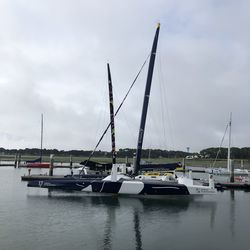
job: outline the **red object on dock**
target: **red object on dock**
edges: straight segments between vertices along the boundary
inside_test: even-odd
[[[50,166],[50,164],[49,163],[45,163],[35,162],[33,163],[27,163],[26,166],[28,168],[49,168]]]

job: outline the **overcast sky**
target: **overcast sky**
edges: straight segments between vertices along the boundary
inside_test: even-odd
[[[108,89],[106,63],[110,62],[113,84],[115,109],[117,108],[138,71],[150,52],[157,22],[161,22],[161,27],[145,135],[144,148],[159,148],[169,150],[184,150],[189,146],[191,151],[199,151],[208,147],[219,146],[229,119],[230,111],[233,115],[232,128],[232,145],[238,147],[250,146],[250,76],[250,34],[249,30],[250,18],[250,2],[246,0],[157,0],[127,1],[109,0],[38,0],[34,1],[24,0],[0,0],[0,147],[9,148],[25,148],[40,147],[40,125],[41,113],[44,113],[44,147],[68,150],[73,149],[92,150],[109,121]],[[148,64],[146,65],[115,121],[117,149],[127,147],[136,148]],[[99,146],[99,150],[111,150],[110,131]],[[227,146],[227,138],[222,145]]]

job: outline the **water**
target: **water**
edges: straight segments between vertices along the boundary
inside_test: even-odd
[[[250,220],[249,216],[250,200],[250,193],[239,191],[232,192],[228,191],[221,192],[216,195],[199,197],[194,199],[190,197],[175,197],[164,199],[145,199],[111,196],[89,196],[85,194],[63,193],[53,193],[49,197],[47,190],[42,189],[28,188],[25,182],[21,182],[20,177],[28,170],[22,169],[15,169],[8,167],[0,167],[0,174],[1,187],[0,192],[0,250],[8,250],[41,250],[52,250],[58,249],[62,250],[87,249],[155,249],[185,250],[192,249],[233,249],[238,248],[249,249],[249,240]],[[70,170],[60,170],[68,173]]]

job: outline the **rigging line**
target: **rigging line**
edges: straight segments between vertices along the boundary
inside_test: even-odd
[[[145,149],[149,147],[149,146],[146,145],[152,145],[155,140],[153,140],[153,138],[152,133],[147,132],[149,131],[153,131],[158,134],[157,127],[158,122],[156,122],[156,120],[153,114],[155,114],[152,111],[150,102],[149,101],[148,108],[148,120],[147,124],[145,128],[145,134],[147,135],[145,139],[144,146],[143,148]],[[154,129],[147,129],[149,128],[153,127],[152,128]]]
[[[162,122],[163,136],[162,146],[166,148],[164,149],[167,149],[166,128],[165,119],[166,121],[165,117],[164,106],[165,108],[164,101],[164,95],[163,97],[164,93],[165,95],[162,82],[163,84],[163,75],[162,71],[161,56],[159,52],[158,61],[157,59],[159,67],[158,68],[159,87],[160,93],[161,111],[161,118]]]
[[[135,142],[137,138],[136,137],[134,133],[132,132],[133,130],[131,126],[131,122],[128,122],[128,117],[124,111],[125,110],[121,111],[124,117],[124,120],[128,129],[128,133],[129,132],[131,137],[132,137]],[[114,95],[120,104],[120,100],[118,96],[116,91],[114,89]]]
[[[220,144],[219,149],[217,152],[217,154],[212,166],[213,167],[214,167],[219,155],[219,153],[220,153],[223,142],[228,128],[229,126],[229,122],[226,127],[225,131]]]
[[[142,65],[140,69],[132,83],[125,96],[119,106],[117,110],[116,111],[114,116],[116,116],[117,115],[119,111],[126,99],[131,90],[138,78],[147,61],[151,54],[151,52],[147,57],[143,64]],[[108,130],[111,124],[111,122],[109,122],[109,123],[99,140],[94,149],[88,158],[86,162],[86,164],[87,164],[93,155],[103,138],[106,133]],[[80,175],[82,171],[80,171],[79,175]]]
[[[154,131],[154,134],[158,134],[160,135],[162,130],[161,129],[161,123],[157,112],[153,112],[152,104],[149,101],[148,110],[148,123],[147,127],[150,128],[150,127],[154,128],[152,130],[148,129],[148,130],[145,129],[145,133],[146,133],[148,138],[148,143],[149,141],[152,146],[156,140],[153,139],[156,138],[159,143],[155,143],[155,147],[160,147],[160,149],[163,144],[161,138],[163,137],[158,138],[155,136],[151,136],[153,133],[146,132],[148,131]],[[145,141],[145,145],[147,140],[147,138]]]
[[[170,148],[172,146],[173,149],[176,148],[175,141],[175,137],[173,127],[173,122],[171,118],[172,117],[171,113],[169,109],[170,105],[169,104],[168,91],[168,83],[166,75],[163,72],[163,67],[168,68],[168,67],[165,57],[163,60],[161,53],[159,53],[158,56],[159,65],[158,69],[159,75],[159,80],[161,80],[162,81],[160,85],[161,89],[162,89],[161,93],[161,97],[164,96],[161,100],[165,109],[166,110],[163,110],[164,123],[163,124],[165,125],[164,130],[164,136],[166,135],[167,140],[166,141],[165,146]],[[161,47],[161,43],[159,43],[160,49]],[[158,50],[163,51],[163,48]],[[164,71],[167,75],[167,70],[166,72]]]
[[[165,84],[166,82],[164,78],[162,63],[162,56],[161,51],[163,51],[161,43],[159,43],[159,49],[157,61],[158,63],[158,73],[159,85],[160,95],[161,111],[161,115],[162,125],[161,125],[163,132],[162,142],[161,142],[163,147],[166,149],[168,149],[169,138],[167,136],[166,127],[167,129],[166,116],[166,112],[168,108],[167,102],[166,101],[167,97],[165,89]]]
[[[159,137],[154,135],[161,135],[162,133],[162,125],[161,118],[159,114],[158,110],[160,110],[158,103],[159,102],[153,103],[152,101],[148,103],[148,120],[146,125],[145,126],[145,134],[147,135],[145,139],[143,148],[145,149],[149,147],[146,145],[150,144],[153,147],[158,148],[162,148],[163,144],[164,146],[163,140],[163,136],[162,136]],[[154,109],[157,108],[157,112],[154,112]],[[154,131],[154,133],[150,132],[148,131]]]

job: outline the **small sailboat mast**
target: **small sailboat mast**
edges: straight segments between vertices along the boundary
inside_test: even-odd
[[[42,158],[43,154],[42,156],[43,151],[42,153],[43,149],[43,114],[41,114],[41,138],[40,153],[40,162],[42,162]]]
[[[108,76],[109,95],[110,117],[111,135],[112,151],[112,163],[115,164],[116,162],[116,158],[115,141],[115,132],[114,115],[113,97],[112,82],[110,68],[109,64],[107,64]]]
[[[134,175],[137,175],[139,170],[140,164],[142,147],[144,135],[145,126],[147,113],[148,106],[152,80],[154,65],[156,54],[158,39],[160,27],[160,23],[159,25],[158,23],[154,39],[150,57],[148,72],[146,84],[144,99],[142,111],[140,126],[138,139],[136,155],[134,170]]]
[[[227,168],[228,172],[230,172],[231,164],[231,151],[230,153],[231,149],[231,132],[232,116],[232,112],[230,113],[229,128],[229,136],[228,151],[227,164]]]

